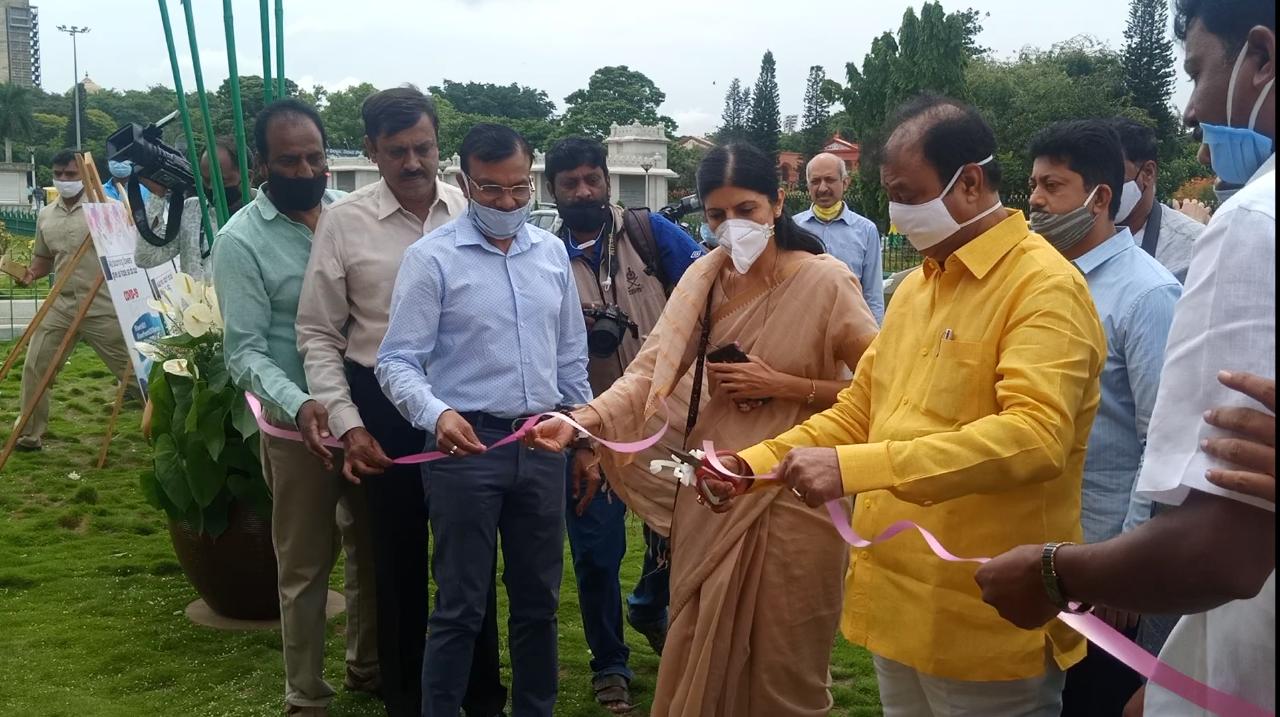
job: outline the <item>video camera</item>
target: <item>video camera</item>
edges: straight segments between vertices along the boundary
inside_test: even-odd
[[[180,115],[176,111],[144,128],[133,122],[120,128],[107,139],[107,157],[113,161],[131,161],[134,168],[128,182],[127,193],[134,221],[141,236],[153,246],[166,246],[176,237],[180,227],[183,208],[186,197],[195,193],[195,177],[190,163],[183,154],[162,140],[162,129]],[[150,228],[139,186],[141,177],[169,189],[169,211],[164,237],[157,236]]]
[[[682,198],[676,202],[664,206],[658,210],[658,214],[675,223],[679,223],[680,218],[689,213],[702,210],[700,199],[695,193]]]
[[[584,308],[584,316],[594,320],[587,338],[589,356],[596,358],[605,358],[613,355],[621,343],[626,332],[630,332],[634,338],[639,338],[639,328],[618,305],[608,305],[602,308]]]

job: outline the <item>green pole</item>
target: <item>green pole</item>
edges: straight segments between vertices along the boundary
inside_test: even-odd
[[[191,0],[181,0],[184,11],[191,56],[206,139],[206,146],[209,151],[215,151],[216,137],[211,118],[206,92],[204,86],[191,4]],[[215,201],[218,217],[219,225],[224,225],[229,217],[225,197],[221,191],[213,191],[212,195]],[[215,190],[223,186],[220,165],[214,154],[210,163],[211,179],[211,189]]]
[[[237,146],[237,157],[240,169],[242,198],[247,203],[249,196],[248,154],[247,156],[245,129],[236,54],[234,23],[232,5],[232,0],[224,0],[224,21],[229,69],[229,83],[233,114],[234,128]],[[211,159],[216,158],[216,154],[211,153]]]
[[[288,97],[288,92],[285,73],[283,7],[283,0],[275,0],[276,44],[276,70],[277,86],[276,97],[281,99]]]
[[[260,0],[260,15],[261,37],[263,64],[263,87],[265,104],[270,104],[273,100],[273,88],[271,53],[270,22],[270,0]]]
[[[214,234],[210,220],[202,176],[198,170],[199,160],[197,149],[194,140],[194,133],[183,87],[166,0],[158,0],[159,7],[178,101],[178,108],[187,147],[188,159],[194,170],[194,180],[200,207],[203,229],[210,245],[212,245]]]

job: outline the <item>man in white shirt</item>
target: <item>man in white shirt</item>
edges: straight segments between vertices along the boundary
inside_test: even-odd
[[[1184,615],[1160,654],[1163,661],[1199,681],[1272,712],[1275,707],[1275,505],[1264,499],[1230,490],[1210,481],[1207,472],[1232,467],[1206,453],[1224,433],[1204,420],[1218,407],[1266,408],[1260,403],[1220,383],[1217,372],[1251,373],[1273,382],[1275,374],[1275,5],[1268,0],[1175,0],[1175,34],[1186,43],[1185,67],[1195,86],[1185,114],[1186,123],[1203,131],[1202,161],[1208,159],[1222,180],[1245,186],[1219,209],[1196,244],[1183,297],[1176,310],[1137,490],[1171,507],[1134,531],[1095,545],[1020,546],[982,567],[976,575],[986,601],[1017,626],[1044,625],[1071,601],[1145,613],[1172,612]],[[1145,697],[1146,715],[1200,717],[1208,712],[1154,685]]]

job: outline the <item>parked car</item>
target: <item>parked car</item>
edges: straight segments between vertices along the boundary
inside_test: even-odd
[[[557,233],[561,225],[561,221],[557,209],[551,208],[549,209],[536,209],[531,213],[528,223],[552,233]]]

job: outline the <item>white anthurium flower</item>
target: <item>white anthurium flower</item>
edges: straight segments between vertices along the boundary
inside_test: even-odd
[[[150,342],[142,341],[135,342],[135,348],[146,358],[153,361],[163,361],[166,357],[165,353],[158,347]]]
[[[164,362],[162,366],[164,371],[169,374],[191,378],[195,378],[192,370],[194,367],[185,359],[171,359]]]
[[[208,305],[201,303],[194,303],[187,307],[183,313],[182,320],[187,333],[193,337],[200,337],[207,333],[215,324],[215,315]]]
[[[205,286],[204,297],[205,304],[209,306],[212,312],[214,318],[213,322],[218,331],[222,332],[225,328],[218,301],[216,291],[211,283]]]
[[[695,482],[695,474],[696,468],[680,460],[673,455],[671,460],[654,460],[650,462],[649,471],[655,475],[659,475],[665,470],[669,470],[682,486],[693,486]],[[697,449],[689,450],[689,454],[699,459],[704,458],[704,452]]]
[[[184,310],[193,303],[201,301],[203,292],[199,287],[199,283],[186,273],[179,272],[174,275],[173,286],[177,292],[178,306]]]

